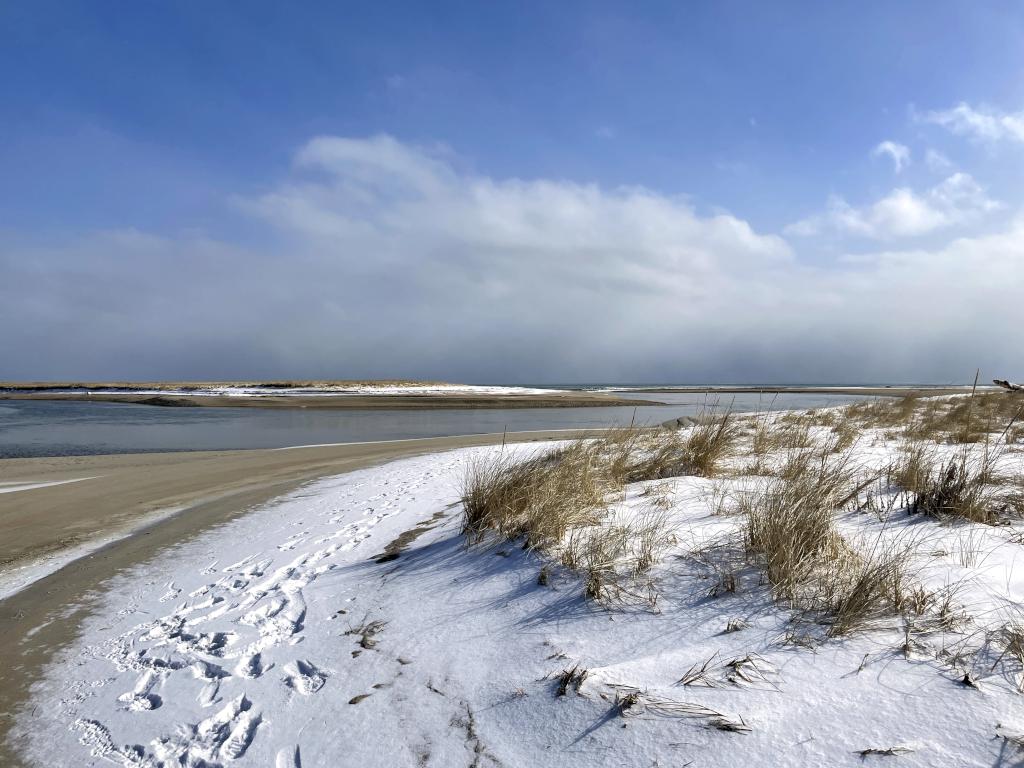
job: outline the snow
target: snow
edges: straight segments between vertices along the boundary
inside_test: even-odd
[[[74,561],[90,555],[115,542],[128,537],[148,526],[179,513],[188,507],[173,506],[158,509],[135,518],[133,524],[111,531],[106,535],[95,537],[79,544],[66,547],[61,550],[23,561],[19,561],[17,565],[7,567],[0,574],[0,600],[5,599],[64,567]],[[77,481],[71,480],[48,483],[40,483],[15,489],[26,490]],[[93,478],[80,478],[84,480]]]
[[[57,481],[33,482],[0,482],[0,494],[6,493],[19,492],[60,485],[79,482],[94,479],[99,476],[86,477]]]
[[[862,755],[863,750],[894,750],[898,766],[986,766],[1019,759],[1015,746],[999,736],[1024,733],[1024,704],[1007,658],[971,669],[978,687],[961,685],[963,673],[924,648],[904,650],[899,627],[886,627],[809,647],[781,642],[793,627],[787,607],[774,602],[755,572],[742,572],[738,591],[710,597],[715,578],[693,550],[706,550],[736,528],[736,518],[713,514],[720,494],[751,479],[676,478],[633,485],[612,512],[627,515],[649,502],[648,485],[667,493],[680,542],[657,569],[660,596],[655,606],[605,606],[584,600],[578,576],[557,567],[544,587],[537,583],[542,560],[513,544],[469,549],[459,531],[458,483],[468,461],[497,447],[466,449],[408,459],[311,484],[114,578],[76,640],[37,682],[13,729],[26,761],[51,767],[110,763],[129,766],[530,766],[657,765],[746,766],[859,765],[888,758]],[[942,525],[904,516],[889,524],[852,512],[840,521],[847,530],[927,541],[920,577],[936,584],[963,582],[963,606],[975,617],[970,629],[941,641],[962,646],[1018,610],[1023,589],[1013,529]],[[379,559],[389,543],[413,528],[420,534],[397,559]],[[557,675],[577,665],[588,672],[581,684],[558,696]],[[683,673],[710,660],[702,685],[681,685]],[[867,463],[884,460],[886,449],[867,443],[860,458]],[[634,705],[624,710],[616,703],[632,693]],[[504,448],[528,455],[535,445]],[[986,555],[981,563],[967,555],[979,548]]]

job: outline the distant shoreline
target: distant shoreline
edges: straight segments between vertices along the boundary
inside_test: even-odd
[[[379,394],[253,395],[244,397],[229,395],[150,394],[125,393],[57,392],[49,391],[25,392],[0,391],[0,400],[67,401],[107,402],[168,407],[233,407],[386,410],[476,409],[599,407],[664,405],[656,401],[616,397],[613,393],[586,392],[552,393],[548,395],[464,394]]]
[[[86,401],[170,407],[291,408],[329,410],[406,410],[631,407],[667,405],[657,399],[639,399],[635,395],[684,394],[692,395],[777,394],[859,395],[888,397],[953,395],[971,392],[970,385],[815,386],[787,385],[615,386],[599,389],[552,389],[505,386],[460,385],[435,382],[392,381],[285,381],[267,382],[0,382],[0,400]],[[980,392],[994,388],[979,387]]]
[[[902,385],[883,386],[786,386],[677,386],[608,389],[611,393],[626,391],[643,394],[798,394],[818,394],[884,396],[899,397],[908,396],[938,396],[970,393],[973,388],[969,385],[906,386]],[[997,387],[979,386],[976,391],[996,391]]]
[[[124,403],[165,407],[236,407],[389,410],[546,408],[658,405],[656,402],[623,398],[607,391],[589,391],[493,385],[473,385],[428,381],[287,380],[283,381],[236,381],[202,382],[197,381],[131,382],[0,382],[0,400],[46,400]]]

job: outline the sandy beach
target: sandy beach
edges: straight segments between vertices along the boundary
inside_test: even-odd
[[[43,557],[53,557],[98,538],[132,533],[72,562],[0,602],[0,765],[20,765],[19,758],[6,739],[11,720],[42,667],[74,636],[79,622],[90,613],[90,602],[104,582],[126,568],[143,562],[165,549],[242,515],[255,505],[286,493],[317,478],[344,473],[399,458],[465,447],[501,443],[502,434],[270,450],[116,455],[2,460],[0,466],[0,489],[35,487],[0,493],[0,561],[7,572]],[[509,443],[570,438],[580,430],[564,432],[532,432],[507,435]],[[163,510],[177,513],[147,524]]]

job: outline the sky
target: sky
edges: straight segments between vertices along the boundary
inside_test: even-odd
[[[721,383],[946,382],[1024,377],[1024,6],[1013,2],[519,2],[234,3],[37,1],[0,7],[0,380],[323,378],[418,378],[472,383],[617,382]]]

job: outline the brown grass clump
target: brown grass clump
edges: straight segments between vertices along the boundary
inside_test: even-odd
[[[1010,445],[1019,445],[1024,444],[1024,426],[1018,426],[1014,426],[1007,430],[1005,438],[1006,443]]]
[[[964,445],[988,441],[997,435],[1004,438],[1017,421],[1024,415],[1024,397],[1014,393],[984,392],[965,397],[933,398],[923,400],[924,406],[917,412],[917,418],[907,427],[907,433],[911,438],[932,440]]]
[[[769,579],[780,596],[791,601],[797,598],[802,586],[822,561],[843,555],[843,545],[834,525],[834,511],[850,501],[856,492],[852,473],[845,458],[835,461],[814,457],[809,450],[793,455],[777,477],[769,482],[763,492],[743,499],[741,505],[746,515],[745,541],[747,549],[762,559]]]
[[[807,616],[827,625],[829,635],[845,634],[901,609],[906,589],[909,550],[876,542],[870,549],[856,547],[841,536],[835,525],[834,513],[848,504],[873,480],[858,480],[846,455],[835,458],[804,450],[792,456],[778,476],[768,483],[762,491],[741,501],[747,518],[744,532],[746,548],[763,567],[776,595]]]
[[[998,454],[988,446],[978,454],[965,447],[946,459],[939,459],[934,452],[918,444],[906,450],[903,459],[890,468],[889,473],[893,481],[913,495],[907,510],[912,514],[920,514],[943,521],[958,519],[991,525],[1003,524],[1008,518],[1020,516],[1024,510],[1024,503],[1019,495],[993,485],[998,479],[993,468]]]
[[[947,438],[950,443],[959,444],[977,443],[983,441],[992,429],[992,409],[985,406],[994,402],[989,398],[979,398],[973,395],[971,397],[958,399],[945,413],[943,429],[947,434]]]
[[[780,448],[780,443],[778,437],[778,433],[773,424],[766,419],[768,418],[763,418],[758,420],[755,430],[752,443],[752,449],[754,454],[759,456],[776,451]]]
[[[1015,662],[1017,670],[1015,675],[1018,692],[1024,693],[1024,625],[1019,620],[1008,622],[999,628],[992,639],[996,647],[1000,650],[1000,654],[996,661],[996,665],[1003,663],[1008,660]]]
[[[866,427],[879,428],[892,428],[901,426],[910,422],[918,408],[921,399],[914,395],[908,395],[898,399],[886,398],[866,400],[846,406],[845,415]]]
[[[565,669],[556,676],[556,696],[564,696],[568,693],[570,689],[578,694],[582,685],[588,674],[588,669],[580,668],[578,664],[572,667]]]
[[[900,458],[890,464],[887,470],[888,482],[914,494],[923,492],[929,487],[934,470],[936,458],[934,449],[918,440],[910,440],[900,447],[901,454]]]
[[[837,409],[829,408],[823,408],[821,409],[812,409],[806,412],[805,417],[808,423],[815,426],[830,427],[834,427],[842,417]]]
[[[918,481],[918,490],[909,508],[911,514],[919,514],[940,519],[955,517],[983,523],[993,523],[997,520],[986,508],[982,484],[973,477],[967,463],[965,451],[943,463],[927,467],[924,474]]]
[[[832,438],[830,444],[830,448],[831,452],[837,453],[845,451],[852,447],[856,442],[860,434],[860,430],[857,425],[847,418],[838,418],[832,426]]]
[[[504,455],[479,459],[471,463],[463,482],[464,523],[463,532],[473,540],[479,541],[492,533],[504,539],[525,536],[529,548],[545,548],[561,542],[571,528],[598,524],[608,496],[615,486],[607,467],[584,441],[577,441],[564,448],[523,460]]]
[[[816,419],[808,414],[788,413],[771,420],[767,416],[759,419],[755,429],[752,444],[753,453],[758,456],[783,451],[792,451],[811,447],[816,445],[811,433],[811,427],[816,425]]]
[[[729,411],[707,416],[689,431],[624,429],[611,430],[598,440],[579,440],[552,452],[520,460],[504,454],[472,461],[463,481],[464,533],[477,541],[492,533],[503,538],[526,537],[530,548],[547,548],[562,541],[570,530],[594,525],[600,522],[610,494],[628,483],[685,475],[711,476],[717,472],[722,461],[732,453],[739,434]]]
[[[727,411],[718,416],[706,419],[688,433],[684,439],[681,452],[682,466],[689,470],[686,474],[693,474],[708,477],[712,476],[717,472],[720,462],[733,453],[738,436],[731,412]]]
[[[649,507],[627,522],[601,524],[572,530],[561,550],[561,563],[567,567],[581,571],[586,575],[585,594],[589,599],[611,601],[656,603],[657,595],[652,581],[644,577],[675,539],[669,532],[669,520],[665,512],[655,507]]]
[[[554,451],[522,459],[503,454],[481,458],[470,464],[463,481],[462,498],[464,508],[463,531],[472,542],[480,542],[491,536],[503,539],[524,538],[526,547],[558,556],[564,566],[581,571],[586,575],[585,595],[595,599],[639,599],[653,604],[657,598],[651,580],[642,578],[674,539],[669,532],[667,490],[657,489],[645,495],[646,504],[636,513],[620,520],[609,519],[608,504],[622,493],[624,481],[637,475],[636,465],[658,468],[654,475],[666,470],[667,463],[656,458],[667,447],[683,450],[689,445],[687,437],[680,441],[675,434],[633,430],[617,430],[596,441],[580,440]],[[682,453],[687,459],[694,454]]]
[[[879,540],[866,550],[849,549],[846,557],[838,560],[826,577],[820,580],[820,593],[814,597],[829,618],[829,635],[847,634],[878,620],[902,611],[907,606],[909,590],[909,565],[912,549],[900,544],[885,545]]]
[[[739,431],[729,410],[716,415],[705,415],[696,426],[685,432],[673,431],[661,433],[655,441],[636,441],[631,446],[633,452],[629,454],[622,468],[622,479],[629,483],[641,481],[688,475],[711,477],[719,472],[723,461],[733,454],[739,437]]]

